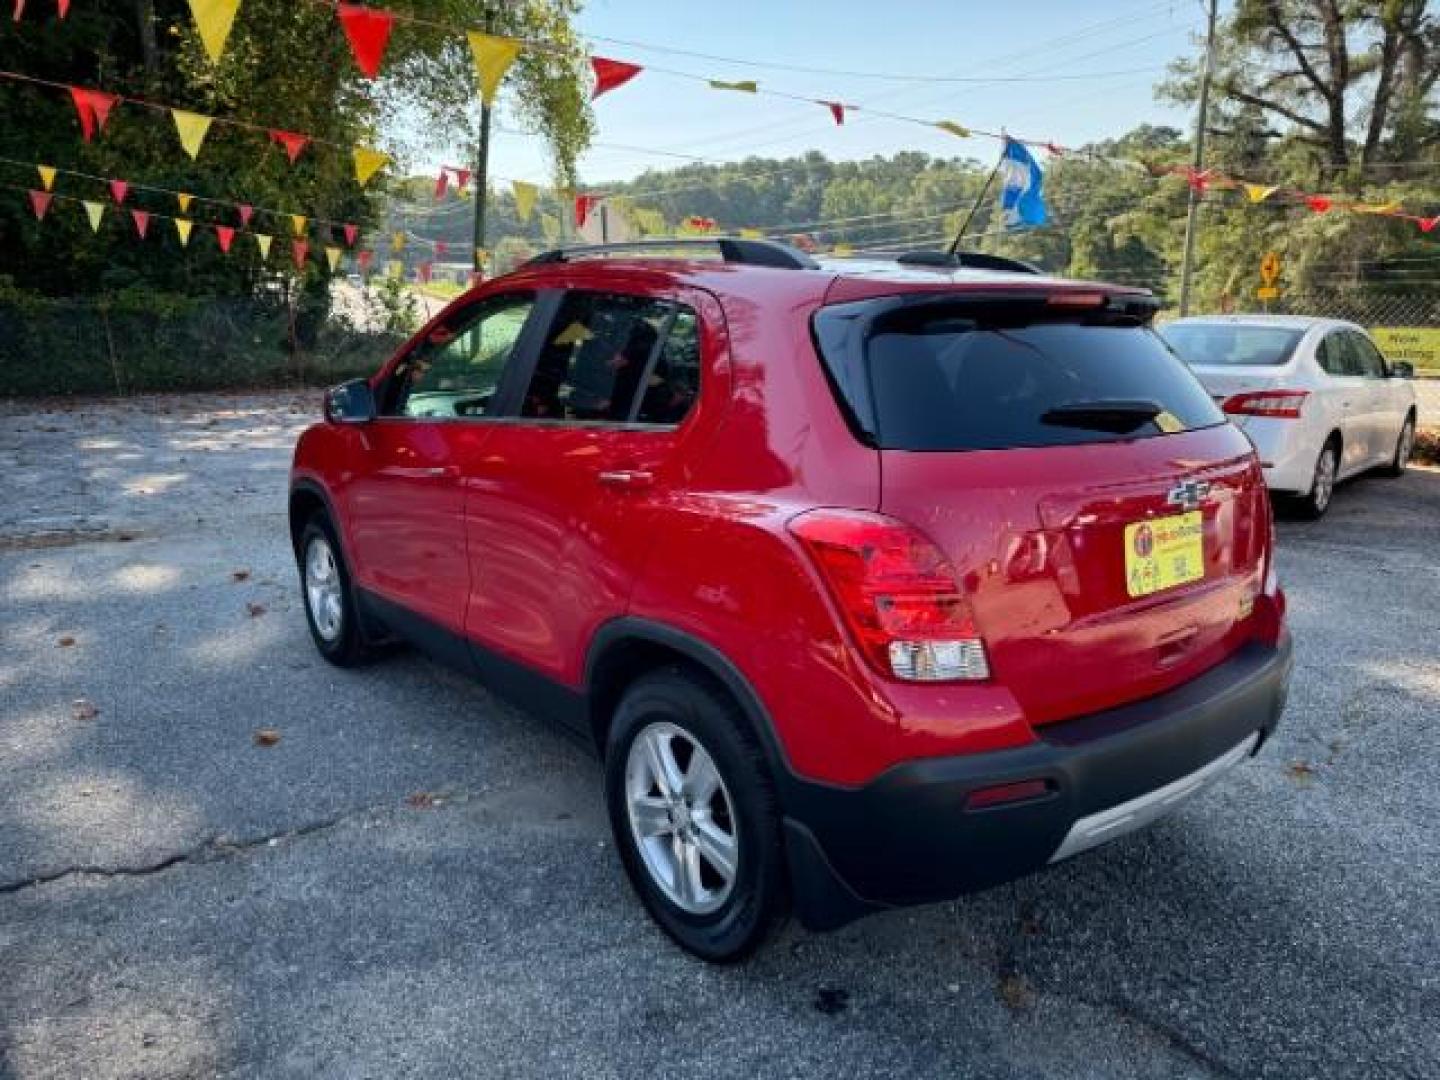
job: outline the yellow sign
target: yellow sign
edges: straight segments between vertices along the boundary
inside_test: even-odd
[[[1280,276],[1281,262],[1278,253],[1269,250],[1263,257],[1260,264],[1260,276],[1266,287],[1273,287]]]
[[[1388,360],[1408,362],[1418,367],[1440,368],[1440,328],[1379,327],[1370,329],[1370,335]]]
[[[1198,580],[1204,577],[1203,514],[1200,510],[1126,525],[1124,536],[1127,591],[1133,599]]]
[[[1257,289],[1257,298],[1268,301],[1278,299],[1280,295],[1280,291],[1277,287],[1271,286],[1264,286]]]

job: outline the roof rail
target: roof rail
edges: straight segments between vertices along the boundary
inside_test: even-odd
[[[705,237],[701,238],[657,239],[577,246],[552,250],[534,256],[525,265],[541,265],[567,262],[573,258],[626,252],[665,251],[676,248],[701,247],[716,249],[725,263],[792,269],[817,269],[819,264],[797,248],[773,240],[730,237]]]
[[[951,252],[935,250],[919,250],[902,253],[896,257],[897,264],[938,268],[972,268],[1034,274],[1042,273],[1035,265],[1017,259],[980,252],[966,251]]]

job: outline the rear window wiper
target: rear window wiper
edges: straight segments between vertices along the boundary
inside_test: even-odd
[[[1159,403],[1145,399],[1098,399],[1094,400],[1069,402],[1052,407],[1041,415],[1041,422],[1048,425],[1093,430],[1122,435],[1134,432],[1166,411]]]

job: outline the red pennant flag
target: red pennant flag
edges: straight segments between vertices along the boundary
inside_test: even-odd
[[[446,167],[446,169],[453,174],[457,192],[463,192],[470,180],[472,175],[472,171],[464,168],[452,167]]]
[[[130,212],[136,226],[138,234],[142,240],[146,237],[150,216],[149,212],[132,208]]]
[[[449,178],[449,174],[446,168],[442,166],[437,177],[434,193],[435,200],[441,200],[448,190]]]
[[[308,255],[309,246],[307,242],[302,240],[294,240],[292,243],[292,256],[297,270],[303,271]]]
[[[825,106],[829,109],[834,120],[837,125],[843,125],[845,121],[845,115],[847,111],[853,107],[837,101],[820,100],[818,103]]]
[[[80,121],[84,141],[89,143],[96,132],[102,132],[115,103],[119,100],[117,96],[94,90],[71,86],[69,89]]]
[[[1421,231],[1428,234],[1440,224],[1440,216],[1436,216],[1428,219],[1422,218],[1415,219]]]
[[[590,195],[576,195],[574,202],[575,223],[577,228],[583,228],[591,211],[604,199],[603,195],[594,194]]]
[[[272,141],[284,147],[291,164],[295,162],[310,140],[308,136],[298,133],[271,129],[269,134]]]
[[[110,192],[114,200],[117,205],[123,205],[127,196],[129,186],[127,181],[112,179],[108,181]]]
[[[1197,193],[1204,193],[1210,183],[1211,175],[1210,170],[1197,170],[1192,167],[1186,169],[1185,173],[1189,186]]]
[[[17,23],[23,18],[25,4],[25,0],[15,0],[13,12],[13,21]]]
[[[442,257],[448,252],[448,244],[444,241],[437,240],[435,243],[435,252],[437,257]]]
[[[58,19],[63,20],[67,17],[70,5],[70,0],[57,0]]]
[[[1316,213],[1324,213],[1331,209],[1332,204],[1330,200],[1323,196],[1314,195],[1306,197],[1306,203],[1309,208]]]
[[[431,279],[433,266],[431,262],[427,261],[421,263],[418,268],[419,279],[423,283],[429,283]]]
[[[43,220],[53,200],[53,196],[50,192],[32,190],[28,192],[31,205],[37,220]]]
[[[394,23],[394,15],[387,11],[367,8],[356,4],[338,3],[337,11],[357,65],[368,78],[373,79],[377,77]]]
[[[595,79],[592,100],[613,89],[617,88],[636,76],[643,70],[641,66],[630,63],[599,57],[592,57],[591,62]]]
[[[247,228],[253,215],[253,206],[249,204],[239,204],[237,208],[241,222],[241,228]]]
[[[353,248],[358,236],[358,226],[354,224],[344,224],[343,230],[347,246]]]
[[[361,250],[356,257],[359,268],[362,274],[368,273],[370,269],[373,259],[373,252],[368,250]]]
[[[223,253],[229,253],[235,233],[235,229],[231,227],[216,224],[215,227],[218,243]]]

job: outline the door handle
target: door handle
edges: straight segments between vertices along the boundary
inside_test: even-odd
[[[416,467],[397,466],[384,470],[394,476],[415,479],[441,479],[459,477],[459,466]]]
[[[609,470],[599,472],[596,477],[600,483],[608,487],[634,489],[648,487],[654,480],[652,472],[641,470]]]

